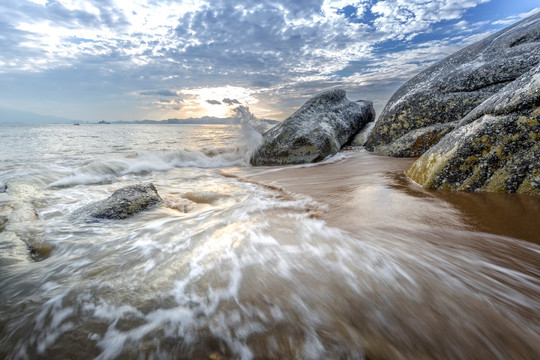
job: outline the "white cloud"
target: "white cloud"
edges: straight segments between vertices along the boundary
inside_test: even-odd
[[[123,62],[122,68],[152,66],[170,69],[172,64],[189,72],[229,74],[244,70],[246,75],[268,71],[270,66],[281,72],[285,71],[291,80],[313,76],[312,72],[330,74],[371,52],[373,45],[386,39],[406,36],[410,37],[426,29],[434,22],[456,18],[468,8],[488,0],[447,0],[429,3],[417,0],[385,0],[372,4],[370,0],[350,1],[346,0],[324,1],[307,0],[297,3],[304,8],[300,13],[289,1],[268,4],[257,2],[236,3],[196,1],[192,0],[177,2],[162,0],[149,2],[138,0],[131,1],[111,0],[102,2],[83,0],[55,0],[44,6],[33,7],[33,13],[27,14],[20,9],[14,28],[25,34],[18,47],[28,50],[27,56],[15,59],[13,68],[4,71],[28,70],[39,71],[73,64],[78,58],[97,57],[114,57],[116,62]],[[374,21],[378,34],[370,25],[348,20],[340,10],[348,6],[356,8],[357,17],[369,9],[380,17]]]
[[[154,105],[165,112],[182,106],[182,112],[201,113],[210,107],[206,100],[232,98],[248,104],[254,112],[284,117],[295,101],[300,102],[318,91],[344,84],[354,89],[364,86],[375,86],[377,82],[395,84],[439,58],[469,43],[465,35],[484,34],[489,23],[474,22],[462,18],[466,11],[489,0],[276,0],[271,2],[254,0],[186,1],[158,0],[1,0],[0,9],[0,76],[28,76],[30,72],[59,84],[56,88],[61,88],[75,76],[87,88],[95,88],[96,92],[117,91],[148,110]],[[151,96],[141,97],[141,93],[156,91],[151,89],[174,89],[187,103],[161,102]],[[440,31],[438,42],[420,45],[410,41],[420,34],[428,34],[442,22],[447,32]],[[388,40],[401,45],[398,49],[385,48]],[[227,111],[227,106],[213,105],[213,111]]]
[[[540,7],[539,7],[532,10],[531,11],[508,17],[504,19],[498,20],[493,22],[494,25],[500,25],[507,26],[512,24],[525,18],[533,15],[539,12],[540,12]]]
[[[384,0],[376,3],[371,9],[373,13],[380,16],[374,21],[378,31],[392,34],[399,39],[410,39],[422,32],[428,30],[430,26],[444,20],[454,20],[459,19],[468,9],[483,3],[489,2],[491,0],[444,0],[436,1],[414,0]]]

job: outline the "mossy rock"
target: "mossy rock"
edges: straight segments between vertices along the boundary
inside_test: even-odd
[[[447,190],[483,191],[540,194],[540,64],[539,64],[480,105],[459,122],[459,126],[421,156],[406,172],[409,177],[424,187]]]
[[[456,122],[450,122],[452,123],[438,124],[414,130],[407,133],[389,144],[376,148],[375,152],[380,155],[399,157],[417,157],[424,153],[428,149],[437,143],[447,134],[454,129],[459,124]]]
[[[425,70],[407,82],[394,93],[383,110],[365,146],[369,151],[385,152],[393,156],[393,151],[389,151],[393,142],[414,131],[436,125],[456,122],[467,116],[471,111],[540,62],[540,12],[522,21],[457,52]],[[430,141],[415,147],[414,153],[422,153],[435,144]],[[384,146],[388,148],[377,151],[377,149]],[[402,148],[404,143],[395,145]],[[400,150],[397,154],[408,152]]]

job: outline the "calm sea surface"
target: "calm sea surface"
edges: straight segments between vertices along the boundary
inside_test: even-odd
[[[250,168],[248,160],[259,138],[242,126],[202,125],[50,125],[46,126],[0,126],[0,358],[15,359],[231,359],[540,359],[540,198],[505,194],[447,193],[425,190],[405,178],[404,171],[413,160],[379,157],[358,149],[348,149],[318,165]],[[146,211],[126,220],[92,222],[73,214],[80,207],[105,198],[123,186],[152,182],[167,206]]]

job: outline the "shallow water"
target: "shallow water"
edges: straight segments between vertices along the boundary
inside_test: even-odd
[[[247,164],[251,134],[236,127],[217,126],[139,125],[0,127],[3,136],[0,178],[0,215],[5,219],[0,238],[0,358],[163,358],[434,359],[540,359],[540,245],[539,200],[533,197],[495,194],[460,194],[426,191],[408,180],[402,172],[412,160],[378,157],[358,149],[345,151],[319,165],[251,168]],[[106,197],[121,186],[152,181],[168,206],[147,211],[127,220],[91,222],[70,215],[81,206]],[[41,251],[43,259],[29,256],[27,244]]]

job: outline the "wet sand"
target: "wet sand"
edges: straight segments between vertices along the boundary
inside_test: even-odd
[[[140,175],[146,182],[150,176],[165,198],[189,201],[193,205],[187,210],[157,209],[121,222],[75,222],[53,214],[63,213],[65,198],[78,188],[51,189],[58,204],[37,209],[41,216],[34,228],[23,222],[3,232],[5,243],[23,243],[13,237],[42,229],[47,242],[56,246],[50,257],[39,262],[0,263],[8,273],[0,281],[0,358],[72,358],[83,355],[104,359],[126,358],[253,359],[540,359],[540,248],[537,235],[540,229],[537,219],[539,200],[532,197],[495,194],[445,193],[425,190],[405,178],[404,171],[413,160],[374,156],[364,151],[347,151],[328,163],[288,167],[222,167],[205,170],[179,168],[156,174]]]
[[[363,151],[351,150],[344,152],[346,159],[319,165],[297,166],[278,168],[267,167],[246,169],[240,169],[239,174],[253,180],[281,187],[290,192],[307,195],[328,206],[328,210],[324,216],[330,225],[352,232],[359,231],[366,226],[375,227],[389,225],[396,226],[453,230],[464,230],[504,236],[540,244],[540,198],[534,196],[518,194],[451,192],[424,189],[409,179],[404,173],[414,160],[410,158],[403,159],[380,156]]]
[[[536,359],[540,354],[540,317],[540,263],[538,247],[540,240],[540,199],[531,196],[511,194],[457,193],[425,190],[407,178],[404,172],[414,160],[383,157],[356,150],[343,152],[344,159],[318,165],[240,169],[237,175],[299,195],[307,195],[321,204],[321,217],[331,226],[344,230],[364,246],[370,244],[385,250],[384,259],[399,265],[401,269],[389,279],[380,278],[375,265],[369,265],[371,275],[357,277],[355,282],[370,290],[362,297],[353,296],[344,288],[340,288],[338,279],[329,282],[322,293],[333,292],[331,310],[337,319],[351,319],[333,327],[333,332],[344,327],[356,337],[368,359],[466,358],[473,359]],[[304,286],[316,285],[318,281],[305,279]],[[366,257],[359,257],[359,261],[366,262]]]

